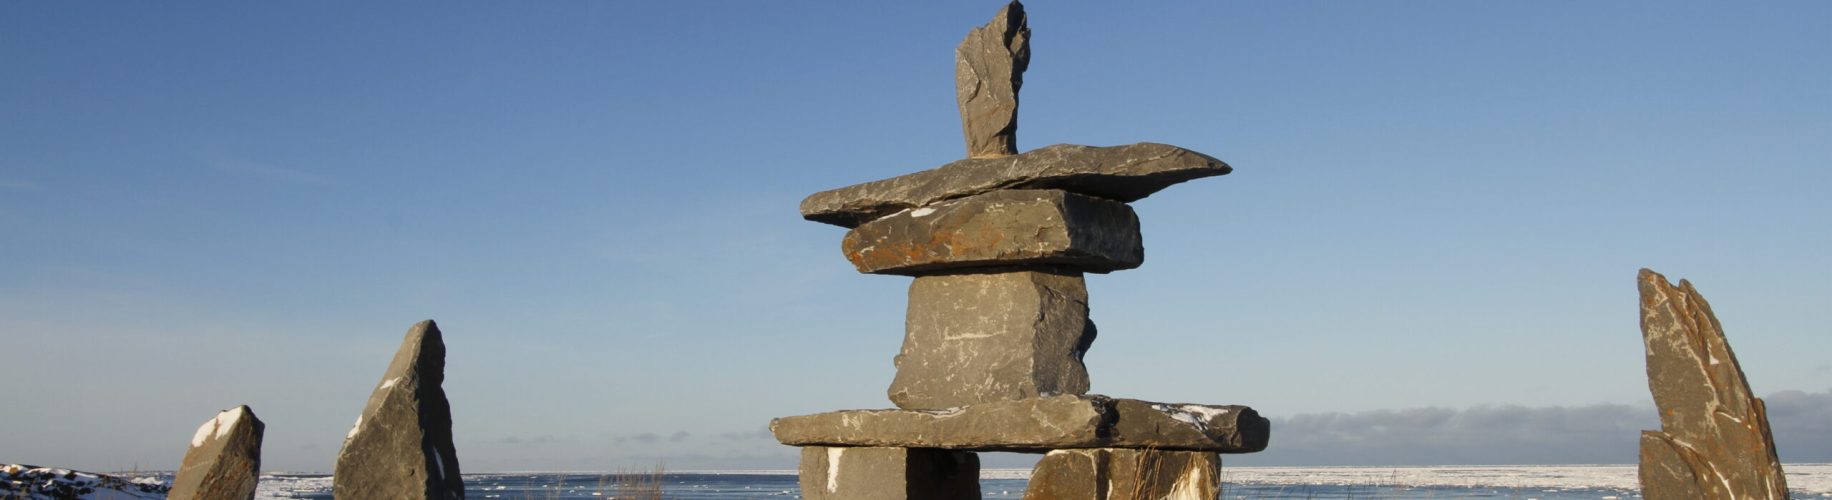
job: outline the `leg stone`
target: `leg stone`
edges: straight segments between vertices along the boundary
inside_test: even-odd
[[[1051,451],[1036,465],[1023,498],[1030,500],[1212,500],[1220,494],[1220,458],[1216,453],[1130,449],[1075,449]]]
[[[1010,272],[918,276],[910,287],[905,340],[896,361],[897,373],[888,393],[892,402],[902,409],[935,410],[986,402],[1016,400],[1051,395],[1085,395],[1090,383],[1081,357],[1095,339],[1095,326],[1088,319],[1087,290],[1081,273],[1070,271],[1018,271]]]
[[[930,449],[863,447],[827,447],[811,446],[802,448],[799,483],[803,498],[809,500],[941,500],[980,499],[978,457],[975,453]]]

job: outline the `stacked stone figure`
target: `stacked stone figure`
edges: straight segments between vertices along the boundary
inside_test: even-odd
[[[988,24],[972,31],[957,51],[957,91],[969,157],[931,170],[819,193],[805,199],[800,208],[806,219],[851,228],[843,242],[844,255],[863,273],[912,276],[904,340],[888,395],[898,409],[844,411],[775,419],[770,428],[782,443],[803,447],[800,482],[805,499],[979,498],[977,450],[1043,453],[1025,497],[1035,499],[1214,498],[1219,489],[1219,453],[1249,453],[1266,448],[1269,423],[1248,407],[1156,403],[1087,394],[1090,379],[1081,359],[1095,340],[1084,276],[1141,266],[1143,251],[1137,216],[1127,204],[1182,181],[1226,174],[1232,169],[1215,158],[1173,146],[1146,143],[1112,147],[1054,145],[1017,155],[1015,144],[1017,97],[1029,56],[1029,33],[1022,5],[1013,1]]]

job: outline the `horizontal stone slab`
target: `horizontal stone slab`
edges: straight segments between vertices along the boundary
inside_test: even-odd
[[[1160,403],[1095,396],[1054,396],[1024,400],[984,403],[943,411],[893,410],[850,410],[774,419],[770,429],[781,443],[796,446],[869,446],[1042,453],[1057,449],[1120,448],[1243,453],[1262,451],[1268,444],[1269,422],[1249,407]]]
[[[959,160],[936,168],[902,176],[825,191],[810,196],[801,203],[801,212],[806,219],[850,228],[904,210],[927,206],[939,201],[1006,189],[1056,189],[1123,202],[1136,201],[1171,185],[1198,178],[1228,174],[1232,168],[1219,160],[1190,150],[1164,144],[1140,143],[1122,146],[1104,147],[1058,144],[1012,156]]]
[[[1100,273],[1135,268],[1142,264],[1144,253],[1137,214],[1124,203],[1056,190],[1004,190],[944,201],[931,206],[901,212],[862,224],[848,233],[841,244],[845,255],[861,273],[915,275],[947,270],[991,266],[1049,265]]]

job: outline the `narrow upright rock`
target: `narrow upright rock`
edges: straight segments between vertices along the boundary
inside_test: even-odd
[[[956,51],[956,77],[957,99],[962,118],[969,158],[985,158],[1017,154],[1015,135],[1017,126],[1018,96],[1029,60],[1029,31],[1023,6],[1015,0],[1001,10],[988,24],[970,31]]]
[[[1754,397],[1718,322],[1704,298],[1684,279],[1675,288],[1660,274],[1642,268],[1638,278],[1649,385],[1661,417],[1662,431],[1643,431],[1639,474],[1645,498],[1652,500],[1700,498],[1725,499],[1785,499],[1788,495],[1785,480],[1768,425],[1763,401]]]
[[[450,407],[442,389],[445,349],[440,331],[432,320],[425,320],[411,328],[345,441],[337,459],[333,483],[334,495],[340,499],[393,499],[408,500],[463,499],[464,491],[452,436]]]
[[[174,500],[246,500],[254,497],[258,479],[264,425],[246,405],[221,412],[198,428],[191,441],[167,498]]]

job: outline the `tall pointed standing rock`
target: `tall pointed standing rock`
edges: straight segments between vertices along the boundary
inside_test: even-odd
[[[1029,30],[1023,5],[1014,0],[1000,11],[990,23],[970,31],[956,51],[956,89],[969,158],[985,158],[1017,154],[1015,139],[1017,124],[1018,96],[1029,60]]]
[[[1663,276],[1645,268],[1639,272],[1638,282],[1649,385],[1659,411],[1662,431],[1643,431],[1639,475],[1645,497],[1651,500],[1707,498],[1714,499],[1787,499],[1786,484],[1767,421],[1764,402],[1754,396],[1710,306],[1688,281],[1682,280],[1676,288]]]
[[[407,333],[403,342],[346,439],[338,456],[333,483],[334,495],[341,500],[380,499],[425,500],[463,499],[464,492],[457,455],[453,443],[450,405],[442,389],[445,349],[440,331],[431,319],[416,324]]]
[[[191,441],[167,498],[174,500],[248,500],[254,497],[258,479],[264,425],[246,405],[221,412],[198,428]]]

